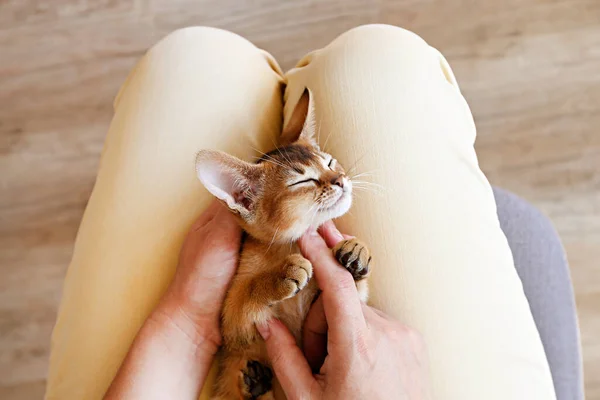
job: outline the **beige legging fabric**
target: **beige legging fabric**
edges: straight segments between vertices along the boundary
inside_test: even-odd
[[[371,280],[371,304],[421,331],[428,347],[434,398],[446,400],[554,399],[549,367],[506,241],[499,226],[492,189],[479,168],[474,150],[475,126],[468,107],[443,56],[415,34],[397,27],[374,25],[356,28],[335,39],[331,44],[304,57],[294,69],[283,75],[270,55],[235,34],[211,28],[196,27],[176,31],[151,49],[131,73],[115,101],[115,114],[107,136],[97,180],[80,228],[53,337],[47,399],[101,399],[139,328],[168,285],[176,267],[178,251],[188,227],[211,199],[195,177],[194,155],[201,148],[219,149],[249,159],[261,151],[272,149],[282,126],[282,113],[287,119],[306,86],[313,93],[320,143],[348,169],[368,173],[362,180],[373,182],[372,191],[357,191],[353,209],[338,222],[342,230],[356,235],[368,243],[377,262]]]

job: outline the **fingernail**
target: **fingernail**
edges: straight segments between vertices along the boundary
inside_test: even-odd
[[[265,321],[267,322],[261,322],[256,324],[256,327],[263,340],[268,340],[271,334],[271,331],[269,325],[269,321]]]
[[[316,229],[312,229],[312,228],[308,231],[308,235],[311,237],[315,237],[319,236],[319,235]]]

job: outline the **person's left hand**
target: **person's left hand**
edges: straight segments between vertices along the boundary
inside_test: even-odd
[[[209,338],[218,345],[221,340],[219,326],[221,309],[229,283],[236,270],[240,247],[241,230],[237,222],[228,209],[217,201],[214,201],[192,226],[183,245],[180,255],[179,264],[174,279],[163,300],[163,304],[174,306],[195,325],[205,338]]]
[[[241,229],[229,211],[222,205],[215,201],[198,219],[191,228],[186,238],[180,254],[179,264],[172,282],[162,299],[140,329],[123,363],[104,398],[108,399],[173,398],[197,399],[214,357],[222,341],[219,324],[221,307],[230,281],[236,270],[241,238]]]

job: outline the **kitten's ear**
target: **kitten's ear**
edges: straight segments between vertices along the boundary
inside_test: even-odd
[[[302,139],[314,146],[319,147],[315,137],[315,133],[316,125],[315,121],[314,104],[312,98],[313,97],[309,89],[306,87],[294,110],[290,119],[284,128],[280,140],[282,145],[288,145],[300,139]]]
[[[207,150],[201,150],[196,157],[196,171],[199,179],[207,189],[210,192],[216,197],[225,202],[230,209],[235,212],[246,218],[250,216],[254,209],[256,199],[259,193],[263,171],[262,165],[252,164],[241,160],[235,157],[219,151]]]

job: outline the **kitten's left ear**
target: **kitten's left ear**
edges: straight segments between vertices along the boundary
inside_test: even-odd
[[[226,203],[229,208],[247,220],[252,217],[256,200],[260,193],[263,170],[262,165],[248,163],[228,154],[219,151],[207,150],[201,150],[196,157],[196,170],[198,178],[213,195]]]
[[[282,145],[288,145],[299,140],[303,140],[318,148],[318,144],[315,137],[315,132],[316,128],[313,96],[309,89],[306,87],[294,110],[290,119],[284,128],[280,140]]]

